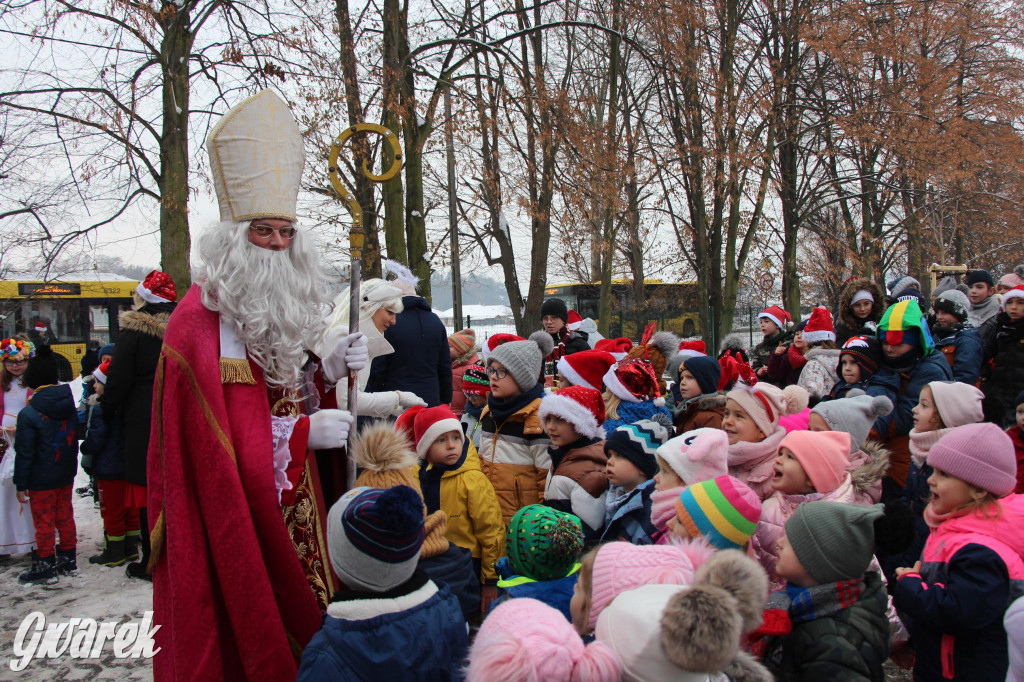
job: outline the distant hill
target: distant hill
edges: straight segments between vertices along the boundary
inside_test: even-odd
[[[464,306],[471,305],[508,305],[508,300],[504,285],[501,281],[485,275],[471,273],[462,277],[462,301]],[[432,304],[433,309],[442,310],[453,308],[452,286],[450,273],[435,273],[431,278]]]

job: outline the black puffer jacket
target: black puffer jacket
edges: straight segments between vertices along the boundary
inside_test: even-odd
[[[104,394],[100,400],[107,418],[120,419],[124,442],[124,480],[146,487],[146,465],[151,426],[154,379],[168,321],[175,303],[146,304],[137,311],[127,311],[120,315],[120,332],[117,338]]]
[[[837,317],[834,328],[837,337],[836,344],[841,347],[850,337],[860,335],[873,336],[877,335],[877,326],[883,315],[886,308],[884,291],[879,285],[866,278],[860,278],[849,281],[844,287],[841,294]],[[874,300],[869,316],[863,320],[857,318],[854,314],[852,308],[852,299],[856,292],[861,290],[865,290],[871,293]]]
[[[1024,319],[1012,322],[1007,313],[1001,312],[997,315],[993,334],[988,340],[988,345],[984,350],[985,358],[992,358],[990,365],[983,368],[983,381],[981,388],[987,398],[998,400],[1004,411],[1004,428],[1015,425],[1015,398],[1024,388]]]
[[[396,323],[383,332],[384,338],[394,347],[394,353],[375,357],[372,362],[370,375],[365,388],[365,392],[400,391],[410,391],[426,402],[428,407],[452,403],[452,379],[451,360],[446,330],[442,322],[433,312],[424,298],[417,296],[403,296],[403,312],[398,314]]]

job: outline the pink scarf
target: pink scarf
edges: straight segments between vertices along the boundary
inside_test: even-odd
[[[658,530],[662,530],[666,528],[668,522],[676,513],[676,507],[675,502],[686,488],[686,486],[682,486],[660,491],[656,490],[651,493],[651,522]]]
[[[940,514],[934,511],[933,507],[930,501],[923,513],[923,517],[927,525],[931,528],[937,528],[940,524],[953,516],[953,512],[948,512],[944,514]]]
[[[946,428],[930,431],[921,432],[914,428],[909,433],[909,448],[915,463],[920,468],[926,463],[927,455],[930,450],[938,441],[942,437],[952,429]]]

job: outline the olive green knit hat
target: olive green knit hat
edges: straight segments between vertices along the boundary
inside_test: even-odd
[[[567,576],[578,561],[584,545],[584,536],[580,519],[573,515],[561,512],[539,504],[534,504],[522,508],[511,518],[507,535],[507,553],[513,573],[538,581],[552,580]]]

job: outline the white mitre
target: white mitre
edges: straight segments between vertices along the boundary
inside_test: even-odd
[[[229,110],[210,133],[206,141],[222,221],[238,222],[262,218],[274,218],[296,222],[296,203],[304,162],[304,152],[301,134],[290,109],[280,97],[270,90],[263,90]]]

